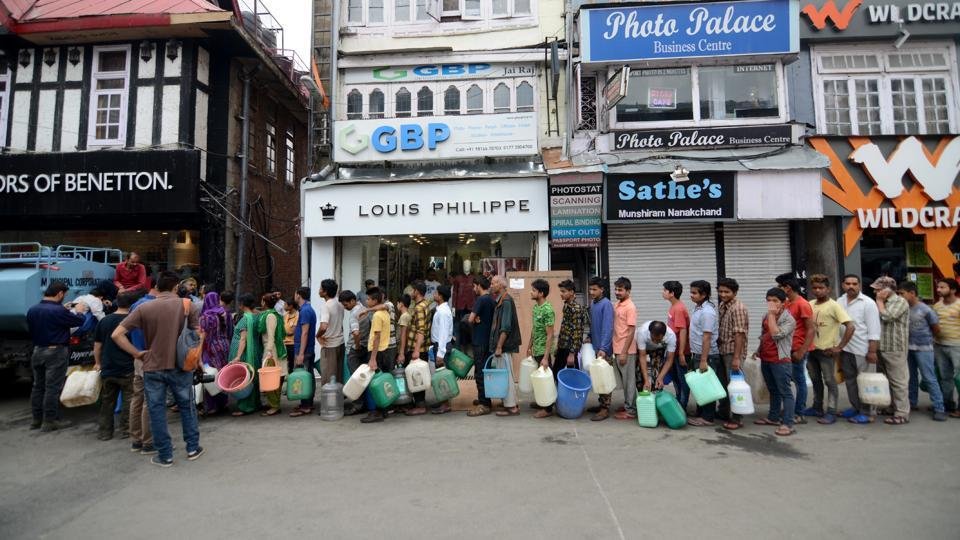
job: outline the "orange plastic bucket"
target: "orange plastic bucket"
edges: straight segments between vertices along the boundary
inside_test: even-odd
[[[261,392],[269,392],[278,390],[281,385],[281,369],[276,359],[271,356],[264,360],[263,367],[258,369],[260,386]]]

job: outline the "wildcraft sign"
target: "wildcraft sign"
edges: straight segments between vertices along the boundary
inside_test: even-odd
[[[724,128],[707,128],[664,130],[638,130],[616,131],[612,133],[613,143],[612,148],[617,151],[628,151],[652,149],[672,149],[717,148],[773,145],[782,145],[794,143],[793,130],[791,125],[772,125],[768,126],[747,126]]]
[[[575,247],[594,248],[600,247],[601,239],[602,198],[603,188],[601,181],[585,183],[560,183],[551,178],[550,193],[550,206],[551,246],[557,248]]]
[[[53,216],[76,215],[193,213],[197,211],[197,185],[199,177],[199,152],[195,150],[160,150],[156,151],[106,151],[39,154],[13,154],[0,156],[0,216]]]
[[[607,175],[604,186],[604,223],[631,223],[685,221],[714,221],[735,219],[735,173],[730,172],[689,173],[689,181],[674,182],[668,174]]]
[[[913,36],[955,36],[960,33],[960,0],[919,2],[908,0],[811,0],[801,2],[801,38],[810,40],[855,39],[886,37],[895,38],[902,30]]]
[[[797,0],[750,0],[709,3],[637,5],[625,7],[595,8],[583,7],[580,14],[581,58],[584,63],[644,61],[669,59],[745,55],[775,55],[799,52],[798,14],[799,9]]]

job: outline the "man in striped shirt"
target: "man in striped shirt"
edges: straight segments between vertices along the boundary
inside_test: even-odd
[[[894,411],[894,416],[885,420],[886,425],[905,425],[909,421],[910,407],[908,396],[909,374],[907,359],[909,328],[909,303],[896,293],[897,283],[893,278],[884,276],[876,279],[871,286],[876,291],[876,301],[881,321],[881,336],[879,348],[880,367],[888,378],[892,396]]]

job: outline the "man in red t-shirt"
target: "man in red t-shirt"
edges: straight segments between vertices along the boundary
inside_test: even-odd
[[[116,270],[114,283],[118,289],[118,293],[127,293],[146,292],[149,288],[147,280],[145,267],[139,261],[139,255],[135,252],[130,251],[127,260],[117,266]]]
[[[794,319],[796,323],[796,329],[794,333],[791,350],[792,368],[792,377],[797,389],[795,408],[796,423],[805,424],[805,420],[802,413],[806,407],[807,392],[806,377],[806,367],[807,355],[813,348],[816,335],[815,322],[812,308],[808,301],[800,295],[800,287],[798,279],[791,273],[779,274],[775,279],[780,289],[784,291],[787,297],[786,308]]]
[[[677,361],[673,363],[670,373],[678,400],[681,406],[686,409],[689,397],[689,391],[684,378],[687,367],[686,359],[690,356],[689,338],[690,316],[689,312],[681,299],[683,290],[682,284],[678,281],[668,281],[663,283],[662,297],[671,304],[667,315],[667,326],[677,335]]]

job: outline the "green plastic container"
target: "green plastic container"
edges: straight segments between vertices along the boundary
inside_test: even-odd
[[[306,399],[310,398],[313,392],[314,382],[314,377],[303,368],[298,368],[287,376],[287,399],[293,401]]]
[[[396,402],[400,395],[399,389],[397,387],[396,380],[391,373],[382,372],[378,372],[371,380],[367,389],[373,398],[374,402],[379,409],[386,409]]]
[[[435,398],[439,403],[456,397],[460,392],[458,381],[456,376],[452,370],[443,367],[436,370],[433,375],[431,383]]]
[[[665,391],[661,391],[656,394],[655,400],[655,404],[657,411],[671,429],[679,429],[686,425],[687,418],[685,412],[675,397],[671,394]]]
[[[638,423],[641,427],[654,428],[658,427],[658,421],[656,399],[652,393],[645,391],[637,393],[636,402],[636,406]]]
[[[474,361],[470,356],[455,348],[452,348],[445,363],[447,368],[448,368],[459,378],[465,378],[473,366]]]
[[[694,399],[698,406],[703,406],[725,398],[727,393],[713,369],[709,366],[706,371],[701,373],[698,369],[694,369],[686,373],[684,377],[690,390],[690,394]]]
[[[959,393],[960,391],[960,373],[957,373],[954,378],[954,383]]]

